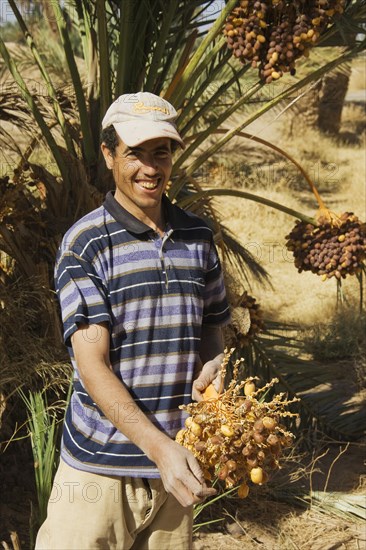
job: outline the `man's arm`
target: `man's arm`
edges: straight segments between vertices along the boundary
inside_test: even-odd
[[[203,325],[202,329],[200,349],[200,359],[202,367],[198,369],[198,375],[193,384],[192,393],[192,398],[197,401],[201,401],[203,398],[203,391],[212,383],[217,391],[220,392],[223,382],[220,375],[220,368],[224,355],[224,342],[221,327],[212,327],[208,325]]]
[[[111,370],[109,356],[109,332],[107,326],[103,324],[97,325],[83,325],[72,335],[72,342],[75,358],[82,381],[88,393],[110,421],[131,441],[141,449],[156,465],[159,470],[166,491],[173,494],[182,505],[186,507],[196,503],[209,496],[215,494],[216,490],[206,486],[202,472],[198,463],[192,453],[171,439],[154,426],[137,405],[128,391]],[[129,420],[132,406],[135,412],[133,424]],[[98,330],[98,338],[94,337]]]

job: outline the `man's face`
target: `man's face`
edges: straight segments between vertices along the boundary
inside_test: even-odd
[[[161,198],[171,175],[172,165],[171,140],[167,138],[159,138],[146,141],[135,147],[128,147],[121,139],[114,155],[102,144],[102,149],[108,168],[112,169],[116,187],[115,199],[134,215],[141,211],[148,213],[160,208]]]

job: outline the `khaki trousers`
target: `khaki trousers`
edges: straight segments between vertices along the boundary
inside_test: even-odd
[[[77,470],[68,466],[62,459],[56,474],[52,491],[48,506],[48,515],[37,535],[35,550],[192,550],[192,535],[193,513],[192,508],[183,508],[174,497],[166,492],[160,479],[145,480],[140,478],[122,477],[100,475]]]

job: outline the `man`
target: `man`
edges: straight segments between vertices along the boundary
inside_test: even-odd
[[[164,194],[172,169],[172,148],[184,144],[175,126],[176,112],[168,102],[150,93],[124,94],[110,106],[102,122],[102,150],[107,166],[113,173],[116,190],[108,194],[103,205],[80,220],[65,235],[58,255],[55,276],[64,325],[64,336],[75,370],[73,395],[65,417],[60,463],[49,505],[48,516],[37,537],[36,549],[88,549],[149,550],[191,549],[192,506],[216,491],[206,486],[201,469],[193,454],[174,441],[175,434],[183,425],[185,417],[178,405],[201,399],[203,391],[212,382],[219,386],[219,369],[223,355],[221,328],[230,319],[221,270],[211,231],[203,221],[172,204]]]

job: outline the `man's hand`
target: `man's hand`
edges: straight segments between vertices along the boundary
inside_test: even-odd
[[[216,489],[208,487],[205,482],[203,474],[198,462],[192,453],[174,441],[168,439],[162,444],[158,445],[156,450],[150,457],[158,467],[165,490],[169,493],[173,494],[182,506],[187,507],[202,502],[206,497],[216,495]]]
[[[203,401],[203,393],[208,386],[212,383],[219,394],[222,390],[223,382],[220,372],[221,362],[223,355],[221,355],[206,363],[202,368],[201,372],[193,383],[192,392],[192,398],[197,401]]]
[[[208,325],[202,325],[201,341],[200,345],[199,360],[197,367],[198,376],[196,375],[193,383],[192,392],[192,398],[197,401],[203,401],[203,393],[208,386],[212,383],[219,394],[222,390],[223,382],[220,375],[221,364],[224,357],[224,343],[221,328],[217,327],[212,327]]]

